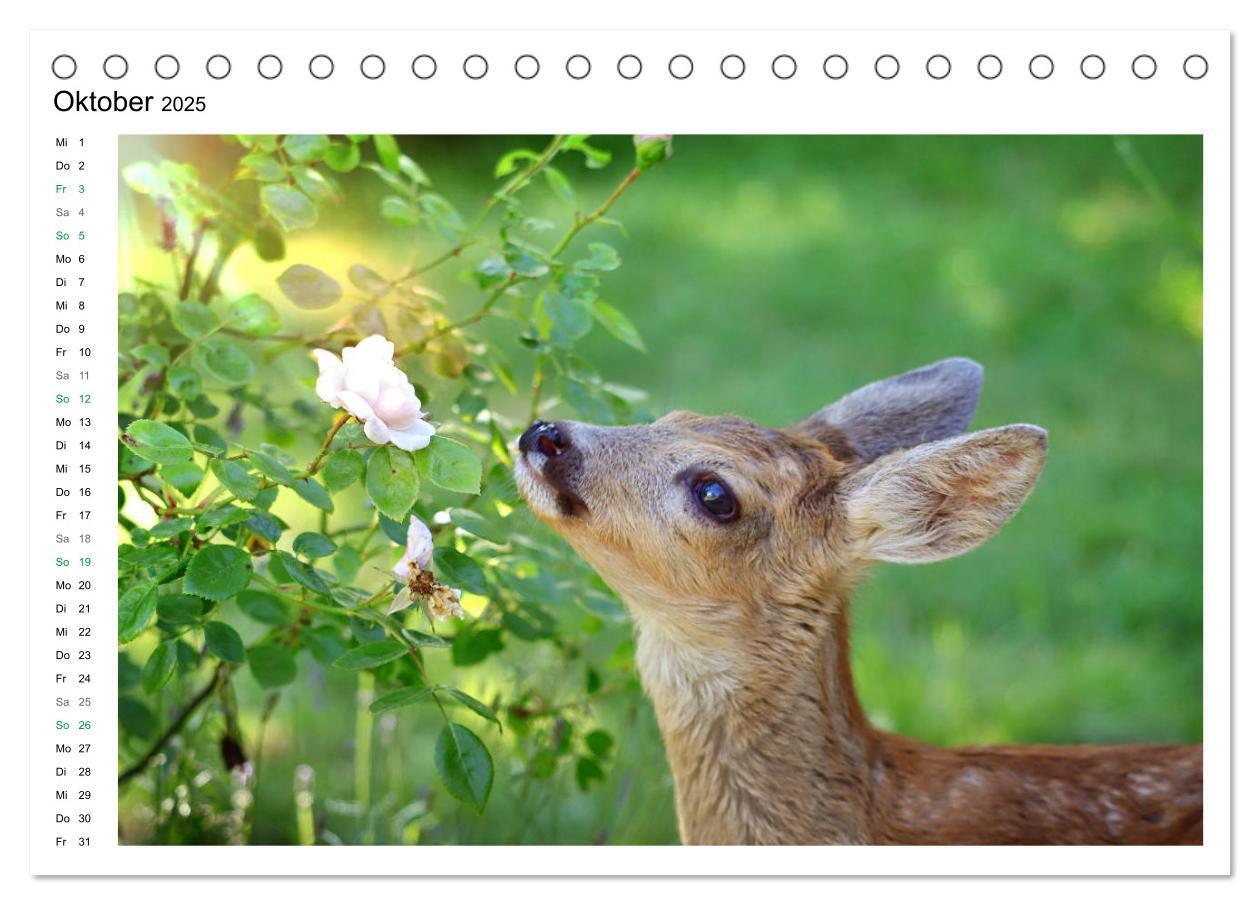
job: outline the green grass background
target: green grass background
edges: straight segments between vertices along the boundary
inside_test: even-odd
[[[1031,421],[1050,431],[1050,454],[1044,476],[1025,508],[995,539],[960,559],[928,566],[882,566],[856,596],[853,647],[859,695],[878,725],[937,743],[1195,741],[1202,737],[1202,559],[1201,142],[1197,136],[679,137],[672,159],[644,176],[613,212],[626,234],[605,227],[588,237],[617,244],[626,264],[605,279],[603,295],[634,318],[651,352],[646,357],[599,334],[583,341],[582,352],[608,379],[646,388],[653,411],[734,412],[772,425],[793,422],[866,382],[950,356],[971,356],[987,368],[976,427]],[[496,749],[500,772],[486,816],[451,809],[418,822],[423,841],[483,843],[675,842],[671,786],[650,707],[635,693],[609,699],[596,716],[618,737],[608,781],[583,794],[569,772],[541,782],[513,775],[510,757]],[[251,840],[292,842],[294,769],[313,766],[323,824],[344,841],[363,841],[337,803],[353,797],[349,749],[354,733],[354,679],[310,671],[272,718]],[[410,715],[382,729],[372,789],[382,814],[371,841],[412,840],[389,821],[430,792],[433,723]],[[403,139],[439,188],[468,212],[484,199],[498,154],[538,139],[484,138]],[[362,184],[364,199],[324,218],[362,248],[368,227],[374,259],[408,248],[405,239],[382,232],[373,210],[381,191]],[[628,138],[595,139],[617,153],[608,170],[586,172],[575,158],[564,165],[588,210],[631,165]],[[543,649],[516,641],[501,659],[477,670],[519,676],[556,668]],[[619,622],[588,641],[595,659],[627,658],[630,626]],[[155,836],[124,797],[123,836],[130,841],[180,841]],[[570,216],[539,187],[532,204],[551,205],[558,223]],[[582,676],[553,677],[578,688]]]

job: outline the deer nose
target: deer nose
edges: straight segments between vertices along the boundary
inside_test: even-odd
[[[552,422],[545,422],[540,420],[534,422],[520,437],[518,441],[518,447],[522,454],[526,454],[530,452],[538,452],[549,458],[556,458],[571,444],[568,435],[560,426]]]

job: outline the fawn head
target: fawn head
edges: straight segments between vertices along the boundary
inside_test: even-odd
[[[989,537],[1017,512],[1039,476],[1046,456],[1047,434],[1035,425],[1012,425],[967,434],[982,382],[981,366],[966,359],[951,359],[862,387],[791,428],[765,428],[744,419],[675,412],[645,426],[603,427],[569,421],[537,422],[520,437],[516,479],[523,497],[536,515],[553,527],[626,599],[638,621],[667,625],[669,632],[698,645],[723,644],[749,632],[799,636],[816,634],[868,564],[878,561],[929,562],[964,553]]]

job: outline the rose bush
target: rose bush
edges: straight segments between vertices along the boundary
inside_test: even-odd
[[[358,675],[359,707],[353,722],[357,841],[374,841],[377,807],[371,791],[374,722],[427,707],[437,722],[430,756],[412,769],[437,781],[460,806],[482,811],[502,779],[483,737],[487,728],[510,753],[512,774],[550,776],[563,766],[584,790],[601,779],[612,735],[591,723],[590,701],[634,684],[627,657],[617,659],[618,684],[603,680],[605,664],[586,654],[581,635],[618,616],[603,584],[522,512],[510,476],[512,438],[552,405],[604,423],[638,419],[641,393],[604,382],[573,348],[597,324],[631,347],[643,348],[632,321],[600,295],[601,275],[621,265],[606,215],[644,170],[669,156],[669,137],[655,135],[603,201],[584,208],[560,164],[570,159],[591,170],[606,166],[610,155],[581,136],[557,136],[540,148],[511,149],[495,166],[496,185],[471,217],[434,189],[426,172],[391,136],[235,136],[237,163],[226,183],[205,178],[183,161],[139,161],[124,167],[123,181],[153,204],[151,266],[124,266],[128,289],[120,296],[119,565],[120,785],[145,790],[149,815],[170,834],[198,841],[248,841],[268,721],[285,695],[313,694],[315,675]],[[380,197],[373,203],[387,226],[415,239],[418,251],[410,264],[355,263],[342,280],[309,263],[288,263],[290,241],[336,211],[347,194],[342,180]],[[574,700],[548,700],[528,676],[484,699],[459,686],[465,670],[498,656],[512,644],[545,644],[586,690]],[[297,842],[316,841],[309,767],[296,776]],[[563,229],[526,210],[538,184],[574,211]],[[503,342],[504,330],[529,357],[531,374],[519,382]],[[458,267],[458,292],[438,294],[428,280]],[[393,801],[401,825],[416,825],[418,801]],[[242,714],[240,696],[262,696],[260,714]],[[588,228],[601,234],[578,253],[574,243]],[[565,618],[578,636],[559,631]]]

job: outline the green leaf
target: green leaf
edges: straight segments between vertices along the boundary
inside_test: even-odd
[[[215,528],[219,528],[247,521],[250,516],[248,511],[229,503],[218,506],[199,515],[196,520],[197,530],[203,532]]]
[[[388,196],[381,201],[380,212],[382,217],[393,224],[403,226],[413,226],[419,223],[421,219],[421,213],[418,207],[407,199],[397,196]]]
[[[247,655],[249,670],[261,687],[268,689],[281,687],[290,683],[297,677],[297,662],[293,649],[287,646],[275,643],[265,643],[250,649]]]
[[[254,367],[253,363],[237,342],[227,337],[215,336],[204,341],[196,350],[197,360],[210,375],[228,386],[239,386],[248,383],[254,375]]]
[[[432,700],[434,692],[433,688],[413,686],[392,691],[381,696],[371,703],[369,710],[375,714],[399,709],[419,703]]]
[[[285,255],[285,240],[280,231],[269,224],[264,224],[258,228],[253,237],[252,244],[259,259],[265,262],[275,262],[283,259]]]
[[[352,171],[359,165],[361,157],[358,145],[354,143],[334,143],[329,145],[324,154],[324,162],[333,170],[340,173],[347,173]]]
[[[141,687],[147,694],[153,694],[162,688],[169,680],[174,672],[177,659],[177,652],[174,640],[167,640],[160,643],[153,651],[142,669]]]
[[[427,175],[421,167],[411,158],[404,154],[399,156],[399,168],[402,173],[416,183],[422,185],[429,185],[429,180]]]
[[[540,157],[536,152],[526,149],[518,149],[508,152],[500,157],[495,166],[493,174],[496,179],[500,179],[514,172],[522,162],[534,162]]]
[[[245,525],[248,530],[271,543],[278,541],[285,527],[279,519],[268,512],[258,509],[254,509],[248,513]],[[262,493],[260,492],[258,499],[262,499]]]
[[[242,466],[238,462],[224,459],[213,459],[210,464],[210,470],[223,486],[227,488],[233,495],[242,500],[249,501],[253,500],[258,493],[259,480],[253,476]]]
[[[221,660],[228,663],[244,663],[246,659],[246,653],[244,644],[238,632],[231,626],[226,623],[218,621],[210,621],[205,624],[204,631],[207,649]]]
[[[142,161],[127,165],[122,171],[122,177],[125,183],[134,191],[140,194],[149,195],[161,194],[166,191],[166,183],[157,169],[152,163]]]
[[[571,346],[574,342],[589,333],[593,325],[591,310],[586,303],[578,299],[568,297],[560,293],[548,290],[542,296],[544,310],[550,322],[549,340],[556,346],[565,347]]]
[[[331,144],[326,135],[288,135],[283,139],[282,146],[285,153],[291,160],[300,163],[307,163],[323,159],[324,155]]]
[[[285,570],[292,579],[310,590],[323,595],[332,595],[332,589],[323,578],[321,574],[310,565],[287,553],[281,551],[272,555],[278,556]]]
[[[185,366],[179,366],[170,369],[167,374],[167,387],[178,398],[185,401],[192,401],[202,394],[202,380],[200,375],[195,369]]]
[[[265,452],[251,449],[247,451],[249,460],[267,478],[279,484],[287,486],[293,484],[293,475],[286,466],[276,458]]]
[[[469,666],[482,662],[490,655],[504,649],[501,629],[475,629],[461,632],[454,636],[452,643],[452,663],[457,666]]]
[[[240,162],[241,166],[247,169],[249,175],[262,182],[275,182],[284,179],[286,175],[286,167],[271,154],[260,151],[256,151],[243,157]]]
[[[391,172],[400,172],[400,151],[396,140],[392,135],[384,134],[373,135],[373,142],[378,156],[383,166]]]
[[[594,730],[586,735],[585,740],[588,748],[597,759],[602,760],[606,758],[613,748],[614,741],[611,735],[603,730]]]
[[[209,334],[218,329],[220,325],[219,320],[212,309],[206,305],[192,301],[184,301],[176,305],[171,315],[171,321],[176,330],[184,336],[190,339],[196,339]]]
[[[312,628],[303,628],[301,634],[302,643],[317,662],[324,666],[330,666],[347,648],[346,642],[341,633],[336,627],[329,625]]]
[[[419,477],[415,462],[411,455],[393,446],[383,446],[373,451],[366,466],[366,484],[369,497],[379,510],[387,516],[396,520],[403,520],[409,512],[419,493]]]
[[[264,186],[259,194],[262,210],[273,218],[286,230],[313,226],[318,220],[318,209],[308,196],[296,188],[286,184],[277,183]]]
[[[515,635],[525,640],[531,641],[553,636],[555,629],[554,621],[544,611],[536,609],[532,611],[523,604],[519,610],[505,612],[502,617],[503,626]]]
[[[462,530],[496,544],[502,545],[508,543],[508,531],[507,526],[502,519],[496,518],[492,519],[482,514],[468,509],[457,508],[450,511],[451,520],[454,525]]]
[[[577,411],[582,419],[592,423],[606,423],[614,419],[613,413],[607,402],[593,391],[589,386],[570,377],[566,377],[561,381],[560,388],[562,398]]]
[[[482,463],[474,451],[455,440],[441,435],[436,435],[431,438],[429,445],[415,454],[416,468],[438,486],[455,492],[476,494],[481,492]]]
[[[185,497],[191,496],[200,485],[204,477],[204,473],[200,467],[191,461],[166,464],[159,466],[158,473],[163,482],[174,488]]]
[[[332,562],[332,567],[339,580],[346,584],[352,583],[362,566],[362,560],[358,552],[351,545],[347,544],[339,547],[333,557]]]
[[[159,464],[173,464],[189,460],[193,454],[193,447],[190,440],[183,434],[168,425],[151,420],[140,419],[130,422],[121,438],[123,443],[133,452],[145,460]]]
[[[279,488],[273,485],[259,490],[258,494],[253,502],[258,509],[267,510],[274,504],[278,495]]]
[[[155,614],[157,605],[157,591],[153,584],[146,583],[132,586],[120,595],[118,603],[118,640],[120,644],[126,644],[147,629]]]
[[[482,569],[476,561],[451,547],[437,547],[434,552],[434,561],[438,572],[447,585],[478,595],[485,595],[488,590]]]
[[[382,295],[389,291],[391,286],[387,280],[370,268],[362,264],[354,264],[348,270],[348,279],[354,287],[374,297]]]
[[[591,758],[583,756],[579,758],[576,764],[576,777],[579,787],[585,792],[591,785],[604,779],[606,775],[598,762]]]
[[[203,424],[195,424],[193,430],[193,440],[198,446],[199,451],[206,452],[212,455],[221,455],[225,453],[227,448],[226,441],[214,430]]]
[[[618,309],[610,304],[603,301],[596,301],[593,306],[593,315],[610,334],[620,341],[642,352],[647,350],[637,330],[631,321]]]
[[[445,198],[431,192],[420,196],[419,203],[429,225],[448,242],[454,243],[460,240],[466,228],[464,222],[455,208]]]
[[[494,766],[488,751],[477,735],[462,725],[448,723],[439,733],[435,748],[435,766],[447,789],[456,799],[472,805],[480,812],[485,808],[494,778]]]
[[[288,624],[292,619],[289,607],[279,598],[271,593],[254,589],[247,589],[239,593],[236,598],[237,604],[245,615],[251,619],[266,625],[279,626]]]
[[[402,633],[412,648],[450,648],[452,643],[443,637],[426,633],[413,629],[403,628]]]
[[[502,728],[502,725],[493,708],[461,690],[451,686],[441,685],[436,688],[463,705],[478,715]]]
[[[563,201],[570,202],[575,201],[575,194],[568,178],[559,170],[553,167],[547,167],[542,171],[549,186],[555,195]]]
[[[343,449],[331,454],[325,462],[321,472],[325,486],[329,492],[335,493],[352,485],[361,479],[365,470],[364,460],[361,454],[353,450]]]
[[[615,270],[621,266],[622,261],[616,249],[609,244],[596,242],[588,244],[589,257],[575,263],[574,267],[581,270],[610,271]]]
[[[412,184],[404,177],[398,173],[393,172],[378,163],[371,162],[363,164],[363,168],[377,175],[391,189],[405,195],[410,193],[413,188]]]
[[[517,245],[509,245],[505,250],[504,257],[507,264],[510,269],[521,276],[531,278],[543,276],[549,272],[550,266],[539,254]]]
[[[372,668],[404,656],[409,648],[392,638],[359,645],[351,649],[333,661],[332,666],[342,669],[353,670]]]
[[[212,600],[225,600],[248,587],[253,574],[250,557],[245,551],[222,544],[217,544],[201,548],[190,560],[184,577],[183,588],[185,592]]]
[[[332,178],[311,167],[298,167],[292,172],[297,186],[318,204],[331,204],[340,201],[339,189]]]
[[[324,535],[317,532],[309,531],[299,534],[293,543],[293,551],[298,555],[308,559],[316,559],[330,555],[336,551],[337,546]]]
[[[190,625],[199,623],[205,611],[206,603],[203,599],[185,594],[173,594],[160,596],[157,603],[157,613],[160,621],[176,625]]]
[[[276,280],[283,294],[299,307],[310,310],[328,308],[337,303],[342,297],[342,288],[336,280],[317,268],[304,264],[295,264],[286,269]]]
[[[293,481],[291,487],[300,497],[313,506],[325,512],[331,513],[335,507],[327,490],[312,478],[301,478]]]
[[[193,519],[184,517],[162,520],[148,530],[151,537],[160,539],[173,537],[179,534],[192,529],[194,525]]]
[[[166,348],[154,343],[146,343],[132,348],[129,354],[155,367],[163,367],[170,363],[170,355]]]
[[[150,739],[157,730],[157,722],[148,707],[142,702],[131,697],[120,697],[118,701],[118,708],[119,722],[122,729],[126,734],[143,739]]]
[[[272,335],[281,328],[282,322],[275,308],[267,300],[256,294],[250,293],[234,300],[228,304],[226,311],[226,324],[234,329],[252,336],[262,337]]]

